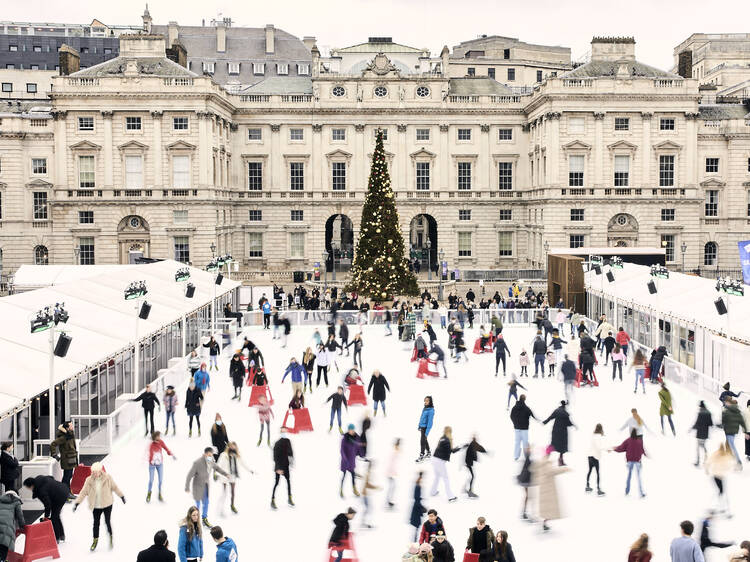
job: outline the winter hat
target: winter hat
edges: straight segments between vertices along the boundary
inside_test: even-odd
[[[167,388],[167,390],[174,390],[174,386],[170,385],[168,385]]]
[[[432,547],[429,543],[424,543],[419,546],[418,554],[419,553],[428,553],[432,551]]]
[[[348,426],[347,431],[350,431],[355,430],[355,425],[350,423]]]
[[[349,507],[347,511],[348,514],[356,514],[356,510],[354,508],[350,507]]]
[[[413,555],[414,555],[418,554],[419,550],[419,545],[416,543],[414,543],[410,545],[408,550],[408,554]]]
[[[101,462],[94,462],[91,466],[91,471],[92,473],[97,472],[99,472],[103,470],[103,466]]]
[[[705,408],[705,404],[703,400],[702,399],[699,403],[699,407],[701,408]]]
[[[730,383],[728,381],[727,383],[723,385],[723,389],[725,390],[729,390],[730,387]]]

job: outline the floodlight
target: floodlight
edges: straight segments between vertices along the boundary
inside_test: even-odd
[[[133,300],[145,296],[148,292],[145,281],[136,281],[129,284],[128,286],[124,291],[124,296],[125,300]]]
[[[177,270],[175,274],[175,280],[176,282],[180,282],[187,281],[190,277],[190,272],[189,268],[185,267]]]
[[[652,265],[650,271],[651,278],[652,277],[663,279],[669,279],[669,270],[665,266],[659,265]]]
[[[744,285],[742,281],[733,279],[729,277],[724,278],[720,277],[717,278],[716,291],[723,292],[735,296],[744,296]]]

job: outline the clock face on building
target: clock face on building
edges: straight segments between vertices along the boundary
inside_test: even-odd
[[[386,87],[384,86],[377,86],[374,90],[374,95],[377,97],[384,97],[386,96],[388,92]]]
[[[338,97],[343,97],[345,94],[345,90],[343,86],[334,86],[332,90],[332,92],[333,96]]]
[[[429,96],[430,92],[429,88],[425,86],[420,86],[416,88],[416,93],[418,97],[425,97]]]
[[[130,226],[135,229],[139,228],[141,226],[141,222],[139,218],[135,217],[132,217],[129,221]]]

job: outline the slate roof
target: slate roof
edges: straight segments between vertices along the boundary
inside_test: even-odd
[[[699,106],[699,118],[703,120],[710,121],[741,119],[746,119],[750,118],[747,108],[744,104],[703,104]]]
[[[264,79],[260,82],[242,90],[240,94],[261,95],[265,95],[278,94],[283,95],[312,94],[312,80],[308,77],[279,77],[275,76]]]
[[[164,57],[142,57],[121,56],[71,74],[70,77],[103,77],[123,75],[127,66],[127,61],[135,59],[139,73],[142,74],[163,77],[196,77],[197,75],[178,64]]]
[[[634,77],[660,78],[675,79],[683,79],[678,75],[664,71],[659,69],[634,60],[626,61],[603,61],[595,60],[587,63],[577,68],[562,75],[561,78],[585,78],[608,77],[616,77],[621,66],[626,64],[628,71],[628,75]]]
[[[513,91],[508,87],[488,77],[464,77],[460,78],[450,78],[450,95],[514,95]]]

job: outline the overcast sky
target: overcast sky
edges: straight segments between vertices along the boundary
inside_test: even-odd
[[[750,0],[716,0],[709,2],[694,0],[537,0],[530,1],[484,0],[255,0],[242,2],[201,0],[149,0],[149,10],[156,24],[165,24],[172,19],[183,25],[200,25],[203,18],[207,22],[219,15],[232,18],[234,25],[260,27],[270,23],[300,37],[310,35],[317,37],[319,47],[341,47],[365,41],[368,36],[392,36],[394,41],[417,47],[427,47],[437,56],[445,43],[449,47],[482,34],[511,36],[529,42],[570,47],[573,60],[589,52],[591,37],[595,35],[635,35],[637,59],[665,70],[671,68],[673,47],[693,33],[711,33],[750,32]],[[57,0],[3,0],[0,16],[3,20],[64,23],[89,23],[94,17],[108,24],[139,24],[145,3],[134,0],[115,2],[84,0],[64,2]]]

